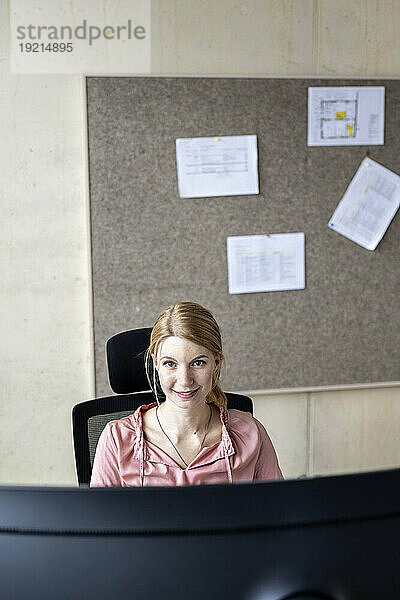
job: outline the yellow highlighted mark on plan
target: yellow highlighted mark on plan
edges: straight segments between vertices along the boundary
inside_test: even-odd
[[[345,119],[346,117],[346,111],[336,111],[336,119]]]
[[[353,133],[354,126],[352,125],[347,125],[346,128],[349,132],[349,136],[352,137],[353,137],[354,134]]]

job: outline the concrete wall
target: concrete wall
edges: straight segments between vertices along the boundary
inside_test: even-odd
[[[1,266],[0,303],[2,310],[1,327],[0,394],[0,483],[66,484],[75,482],[71,432],[71,406],[92,394],[90,291],[88,251],[86,176],[84,157],[84,106],[82,78],[78,76],[11,75],[9,67],[8,28],[7,4],[2,0],[0,17],[0,59],[1,79],[0,96],[1,138],[0,145],[1,185],[0,256]]]
[[[265,424],[275,445],[285,477],[297,477],[303,474],[310,475],[325,475],[390,468],[400,466],[400,437],[398,433],[400,418],[400,391],[398,387],[380,387],[375,389],[341,390],[307,393],[275,394],[271,395],[259,392],[252,394],[256,417]]]
[[[75,484],[69,410],[74,404],[93,395],[93,375],[87,183],[83,78],[71,75],[11,75],[8,60],[9,6],[5,0],[0,1],[0,108],[2,136],[0,146],[2,217],[0,243],[1,278],[0,291],[1,318],[0,401],[0,483]],[[208,75],[398,77],[400,73],[400,3],[396,0],[286,0],[152,0],[152,74]],[[400,388],[388,388],[267,395],[261,391],[254,393],[256,415],[267,426],[275,443],[286,475],[322,474],[396,466],[400,463],[400,446],[396,429],[400,414]],[[108,15],[118,14],[118,0],[107,2]]]

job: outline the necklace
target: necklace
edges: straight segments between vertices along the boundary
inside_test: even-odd
[[[173,442],[163,428],[159,419],[158,412],[159,405],[156,408],[156,417],[161,430],[166,437],[169,441],[184,464],[187,469],[188,465],[188,464],[184,459]],[[210,412],[203,439],[200,446],[199,451],[200,452],[202,448],[208,432],[208,430],[212,415],[212,409],[210,405],[209,404]]]

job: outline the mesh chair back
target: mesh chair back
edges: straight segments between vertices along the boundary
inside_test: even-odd
[[[153,394],[149,392],[136,393],[138,394],[115,395],[91,400],[80,403],[73,407],[72,418],[75,458],[78,481],[79,485],[88,485],[90,481],[93,463],[96,449],[99,437],[105,426],[108,422],[131,414],[141,405],[150,403],[154,401]]]
[[[99,438],[102,432],[105,427],[110,421],[117,420],[132,414],[131,409],[126,411],[120,411],[113,413],[109,413],[102,415],[96,415],[89,417],[87,422],[88,434],[89,455],[91,467],[93,466],[94,459],[97,446]]]

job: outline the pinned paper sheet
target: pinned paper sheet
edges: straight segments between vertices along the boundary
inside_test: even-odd
[[[234,136],[214,137],[184,138],[176,140],[176,150],[179,196],[185,198],[259,194],[258,172],[257,138],[254,134],[246,136]]]
[[[366,157],[361,164],[342,199],[338,205],[329,223],[330,228],[369,250],[374,250],[382,238],[399,207],[400,201],[400,177],[388,169]]]
[[[305,260],[304,256],[305,236],[303,232],[297,233],[233,236],[227,238],[228,276],[230,294],[301,289],[305,288]]]
[[[308,92],[308,146],[366,145],[384,144],[384,114],[385,88],[381,86],[366,86],[352,87],[309,87]]]

